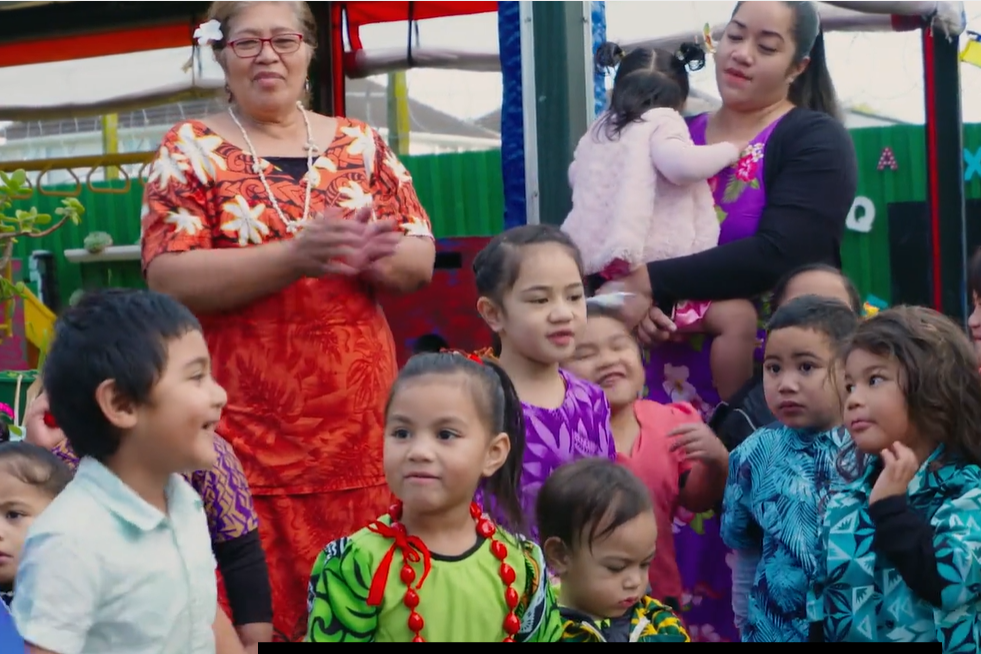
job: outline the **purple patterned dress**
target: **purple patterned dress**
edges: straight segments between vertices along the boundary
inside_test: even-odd
[[[683,616],[694,642],[739,642],[731,606],[731,555],[719,537],[719,518],[714,511],[693,515],[683,510],[676,516],[674,525],[678,563],[684,587]],[[711,375],[709,360],[710,339],[696,335],[684,343],[668,343],[645,352],[647,379],[646,397],[659,403],[686,402],[693,404],[707,419],[719,401]],[[745,238],[755,234],[766,199],[764,184],[764,150],[768,139],[780,120],[765,129],[751,142],[746,155],[735,165],[723,171],[710,181],[721,225],[720,245]],[[702,114],[689,122],[692,139],[696,145],[704,145],[708,114]]]
[[[537,528],[534,523],[535,507],[538,491],[547,478],[560,466],[582,458],[601,457],[616,462],[616,452],[610,424],[610,408],[604,392],[599,387],[578,378],[563,370],[558,370],[566,385],[566,393],[562,405],[555,409],[547,409],[522,403],[525,423],[526,440],[521,481],[521,507],[527,523],[524,530],[527,535],[537,541]],[[491,512],[495,519],[507,527],[507,521],[492,507]]]

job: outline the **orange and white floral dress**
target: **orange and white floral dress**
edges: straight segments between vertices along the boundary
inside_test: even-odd
[[[234,312],[199,316],[213,359],[216,379],[227,389],[229,399],[218,432],[232,444],[250,484],[270,569],[277,639],[294,640],[303,637],[307,583],[312,566],[323,544],[360,529],[366,521],[385,511],[390,500],[382,469],[383,407],[397,372],[394,342],[388,323],[370,287],[355,279],[331,276],[302,280]],[[167,133],[149,173],[142,213],[142,258],[144,269],[159,255],[199,250],[252,247],[292,237],[277,214],[247,152],[219,136],[198,120],[180,123]],[[408,172],[374,129],[356,120],[338,118],[338,131],[308,176],[312,185],[311,216],[335,206],[351,212],[371,206],[374,219],[393,219],[409,236],[432,238],[429,220],[418,199]],[[297,173],[297,159],[261,159],[266,179],[285,215],[299,220],[304,206],[306,161]]]

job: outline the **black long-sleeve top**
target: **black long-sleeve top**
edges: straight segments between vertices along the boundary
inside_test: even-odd
[[[857,190],[857,162],[853,143],[845,127],[830,115],[796,107],[784,117],[768,139],[764,153],[764,182],[767,200],[755,235],[696,254],[647,264],[653,292],[659,306],[671,306],[682,300],[722,300],[754,297],[771,290],[779,279],[799,266],[821,262],[840,268],[840,247],[847,217]]]

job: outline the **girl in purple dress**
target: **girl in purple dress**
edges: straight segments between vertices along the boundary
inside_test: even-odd
[[[617,458],[610,428],[610,409],[603,390],[560,369],[559,365],[570,358],[575,348],[575,341],[585,327],[586,315],[585,293],[582,281],[582,263],[577,247],[557,227],[546,225],[527,225],[509,230],[495,237],[478,255],[473,263],[478,295],[477,309],[495,335],[495,355],[513,383],[522,404],[526,429],[526,444],[521,476],[521,506],[531,537],[538,535],[534,511],[538,490],[551,473],[561,465],[585,457]],[[494,517],[507,526],[505,517],[491,507]]]
[[[689,126],[695,144],[748,140],[751,146],[741,160],[711,182],[721,224],[720,246],[702,253],[648,264],[621,280],[621,288],[653,300],[652,309],[624,317],[638,325],[641,341],[653,345],[646,356],[648,397],[659,402],[690,402],[708,416],[719,401],[708,366],[708,344],[698,337],[679,342],[669,315],[675,303],[681,299],[714,301],[736,298],[762,299],[783,275],[806,263],[824,263],[840,268],[840,246],[845,224],[857,187],[857,166],[853,143],[837,116],[837,104],[826,62],[817,9],[814,2],[738,3],[715,52],[716,75],[723,106],[716,114],[695,117]],[[682,572],[688,606],[685,615],[693,641],[736,641],[731,605],[731,558],[718,535],[718,516],[711,512],[700,515],[680,515],[676,521],[678,562]]]

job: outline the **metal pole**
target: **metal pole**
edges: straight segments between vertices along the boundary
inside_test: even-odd
[[[926,122],[925,126],[928,182],[927,192],[931,230],[933,293],[934,307],[962,323],[966,317],[966,249],[977,247],[976,243],[968,244],[966,235],[961,96],[959,69],[958,42],[927,26],[923,30],[923,42]]]
[[[539,197],[539,220],[544,223],[561,224],[571,208],[571,193],[568,182],[568,167],[572,160],[575,146],[588,127],[593,108],[592,67],[587,71],[584,52],[592,50],[591,30],[587,28],[592,7],[589,2],[533,2],[533,16],[537,139],[538,151],[549,155],[538,160],[538,184],[543,191]]]
[[[114,155],[119,153],[118,122],[118,114],[109,114],[102,116],[101,123],[103,154]],[[116,180],[119,179],[119,169],[107,165],[104,172],[106,181]]]
[[[407,76],[406,71],[388,73],[387,99],[388,144],[395,154],[399,156],[405,156],[409,154],[410,148],[410,121],[408,99]]]

